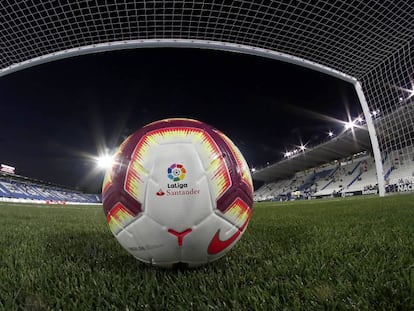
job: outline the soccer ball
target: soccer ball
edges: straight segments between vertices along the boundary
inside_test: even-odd
[[[249,168],[240,151],[226,135],[211,126],[197,120],[185,119],[166,119],[148,124],[130,136],[120,145],[114,158],[114,164],[107,170],[102,189],[103,207],[111,231],[122,246],[139,260],[156,266],[169,267],[179,263],[194,267],[211,262],[225,255],[237,242],[245,231],[251,216],[253,201],[253,187]]]

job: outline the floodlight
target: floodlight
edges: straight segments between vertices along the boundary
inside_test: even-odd
[[[97,158],[97,166],[102,169],[106,169],[112,166],[113,162],[113,156],[109,155],[102,155]]]
[[[353,129],[355,126],[354,122],[350,121],[348,123],[347,121],[344,125],[344,126],[346,130],[351,129]]]

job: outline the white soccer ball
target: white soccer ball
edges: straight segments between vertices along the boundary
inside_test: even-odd
[[[109,227],[116,238],[125,249],[139,260],[149,264],[167,267],[180,263],[193,267],[211,262],[225,255],[237,242],[245,231],[251,216],[253,201],[253,186],[248,165],[239,150],[227,136],[210,126],[197,120],[183,119],[166,119],[149,124],[127,138],[118,149],[113,166],[107,170],[102,190],[103,206]]]

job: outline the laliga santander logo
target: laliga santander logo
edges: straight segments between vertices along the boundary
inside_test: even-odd
[[[174,164],[167,168],[168,178],[175,182],[183,180],[185,178],[186,170],[182,164]]]
[[[188,190],[183,188],[188,188],[188,184],[180,182],[184,180],[187,172],[186,168],[182,164],[172,163],[167,169],[167,176],[169,180],[173,181],[173,183],[167,183],[167,189],[165,193],[161,188],[156,194],[158,196],[165,196],[163,195],[172,196],[179,196],[198,195],[201,191],[198,189],[192,188]],[[178,190],[170,190],[172,189],[180,189]]]
[[[177,188],[181,189],[189,187],[187,183],[181,183],[180,181],[184,180],[185,177],[187,172],[185,168],[182,164],[178,164],[174,163],[169,166],[167,170],[167,175],[169,179],[173,181],[175,183],[168,183],[167,186],[169,189]]]

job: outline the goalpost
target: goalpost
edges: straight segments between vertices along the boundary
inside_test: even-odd
[[[335,76],[353,84],[360,101],[370,135],[377,174],[379,195],[384,196],[387,183],[406,182],[414,184],[414,173],[411,168],[414,164],[414,82],[413,47],[414,3],[406,0],[384,1],[371,0],[350,2],[346,0],[296,1],[238,1],[218,3],[206,0],[194,1],[177,0],[169,1],[115,1],[102,3],[75,0],[70,2],[48,2],[0,1],[0,15],[2,19],[2,28],[0,32],[0,77],[37,64],[77,55],[128,48],[167,46],[220,49],[268,57],[297,64]]]

